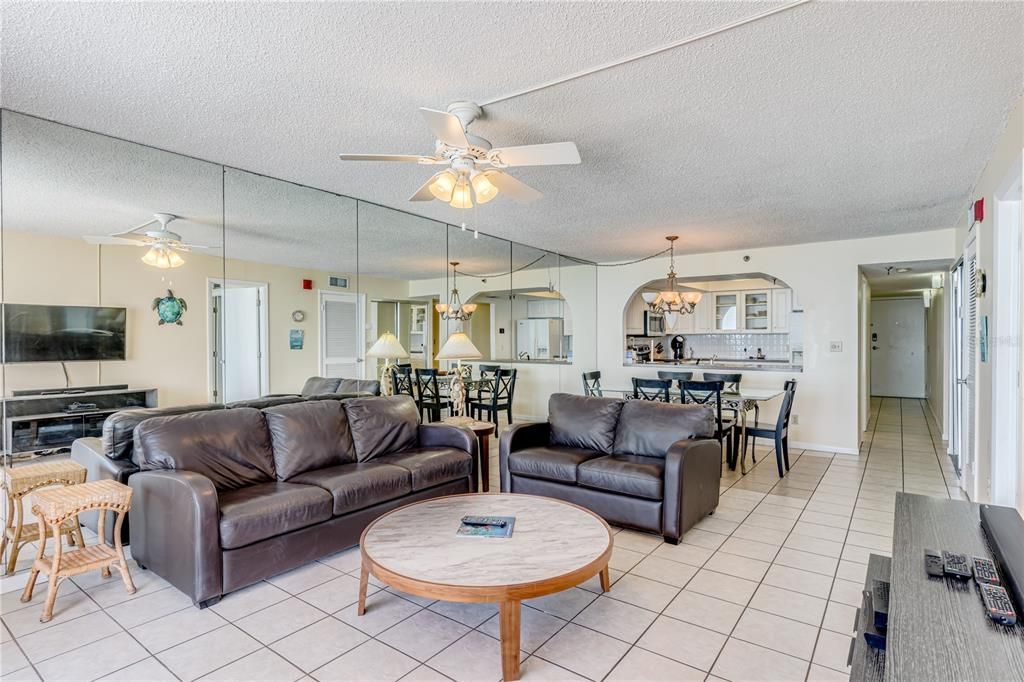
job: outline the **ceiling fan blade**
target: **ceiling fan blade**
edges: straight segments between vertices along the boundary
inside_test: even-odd
[[[449,146],[464,149],[470,146],[461,122],[459,118],[451,113],[420,107],[420,111],[432,133],[437,139]]]
[[[409,201],[430,201],[435,198],[428,188],[433,181],[435,176],[431,176],[409,199]]]
[[[542,193],[510,175],[499,171],[488,171],[486,176],[489,181],[498,188],[500,192],[505,194],[512,199],[521,202],[530,202],[538,199],[542,197]]]
[[[573,141],[509,147],[492,149],[488,154],[488,159],[495,161],[502,166],[526,166],[579,164],[581,161],[577,147]]]
[[[94,235],[85,235],[82,239],[88,243],[98,245],[115,245],[136,246],[145,245],[138,240],[123,237]]]
[[[169,247],[180,250],[190,250],[194,249],[211,250],[215,250],[222,247],[203,245],[183,243],[178,244],[172,244],[168,245]]]
[[[149,220],[130,229],[112,234],[113,237],[118,237],[131,234],[142,228],[158,222],[159,222],[155,217]]]
[[[423,163],[430,163],[434,161],[432,158],[419,155],[399,155],[377,154],[339,154],[340,160],[355,161],[393,161]]]

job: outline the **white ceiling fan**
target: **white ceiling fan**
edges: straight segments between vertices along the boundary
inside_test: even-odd
[[[419,109],[436,140],[434,155],[340,154],[340,159],[348,161],[396,161],[417,163],[423,165],[443,165],[449,167],[432,176],[410,197],[410,201],[428,201],[435,199],[446,202],[456,208],[471,208],[474,201],[479,204],[488,202],[500,193],[504,193],[514,200],[528,202],[540,198],[543,194],[503,171],[506,167],[579,164],[581,158],[574,142],[565,142],[495,148],[487,140],[467,132],[467,127],[483,113],[481,107],[473,102],[455,102],[447,107],[447,112],[424,108]]]
[[[213,249],[218,247],[184,243],[180,235],[167,229],[167,225],[179,217],[175,215],[166,213],[156,213],[151,220],[125,231],[103,236],[87,235],[82,238],[88,243],[104,245],[122,245],[146,247],[150,248],[142,258],[145,264],[163,269],[175,268],[185,264],[181,254],[197,249]],[[158,222],[160,228],[138,233],[144,228]]]

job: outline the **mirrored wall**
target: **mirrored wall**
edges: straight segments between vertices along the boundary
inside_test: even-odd
[[[227,403],[300,393],[310,377],[376,378],[385,359],[366,354],[383,333],[393,333],[405,354],[395,362],[447,371],[456,361],[436,359],[453,333],[463,330],[480,356],[466,361],[477,375],[481,364],[517,369],[516,418],[544,418],[550,392],[581,392],[580,374],[596,367],[596,266],[476,231],[454,208],[451,225],[387,207],[3,110],[0,114],[0,292],[4,308],[1,389],[4,400],[4,450],[10,454],[32,414],[57,413],[73,402],[95,417],[54,425],[53,443],[73,435],[97,435],[104,414],[123,407]],[[32,452],[47,450],[36,429]],[[514,226],[495,226],[495,231],[514,233]]]

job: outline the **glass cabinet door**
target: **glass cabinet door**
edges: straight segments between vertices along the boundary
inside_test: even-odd
[[[744,302],[744,328],[748,330],[768,330],[768,292],[752,292],[745,294]]]
[[[717,294],[715,297],[715,330],[733,330],[737,329],[737,316],[738,298],[736,294]]]

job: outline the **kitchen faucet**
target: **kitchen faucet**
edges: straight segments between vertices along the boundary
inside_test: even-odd
[[[528,361],[531,359],[529,353],[525,351],[518,353],[518,358],[522,360],[526,360]]]

